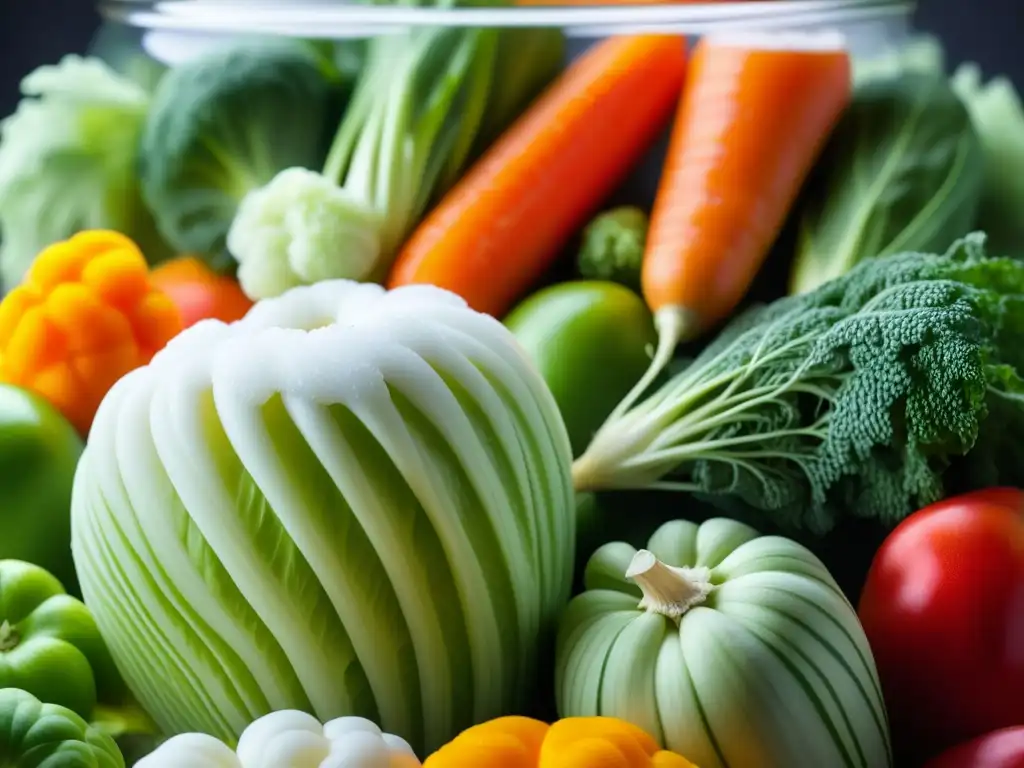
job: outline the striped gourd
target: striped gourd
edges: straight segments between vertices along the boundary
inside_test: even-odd
[[[558,704],[561,717],[605,715],[630,721],[654,735],[664,747],[684,755],[703,768],[886,768],[892,766],[888,724],[873,657],[855,612],[823,564],[805,547],[779,536],[761,536],[748,526],[726,519],[712,519],[701,525],[676,520],[663,526],[650,539],[647,550],[638,551],[625,543],[609,543],[594,553],[585,572],[586,591],[572,601],[563,619],[558,640]]]

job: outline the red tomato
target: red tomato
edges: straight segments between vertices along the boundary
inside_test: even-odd
[[[986,735],[948,751],[927,764],[924,768],[1024,768],[1024,725],[1000,730]]]
[[[243,292],[235,279],[217,274],[198,259],[186,256],[163,263],[152,270],[150,274],[152,284],[166,293],[180,310],[185,328],[203,319],[217,319],[227,322],[232,322],[244,316],[253,303]]]
[[[1024,724],[1024,491],[998,487],[949,499],[924,509],[907,518],[890,534],[876,555],[860,600],[859,613],[877,664],[897,751],[918,760],[930,757],[951,746],[1002,728]]]

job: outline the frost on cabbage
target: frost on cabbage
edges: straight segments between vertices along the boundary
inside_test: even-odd
[[[324,720],[347,715],[366,717],[422,750],[434,749],[473,723],[519,709],[533,682],[534,655],[569,596],[574,535],[569,442],[552,396],[501,323],[468,309],[456,296],[423,285],[386,292],[378,286],[335,281],[297,289],[257,305],[243,321],[230,325],[206,320],[177,337],[151,364],[122,378],[100,407],[76,479],[73,503],[73,552],[85,597],[131,688],[168,734],[202,730],[232,743],[252,720],[275,709],[302,709]]]

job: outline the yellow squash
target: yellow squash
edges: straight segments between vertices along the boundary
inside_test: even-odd
[[[603,717],[566,718],[550,725],[524,717],[505,717],[468,729],[425,761],[424,768],[698,768],[677,754],[661,750],[653,739],[639,728],[618,719]]]

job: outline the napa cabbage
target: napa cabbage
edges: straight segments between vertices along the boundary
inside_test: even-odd
[[[201,731],[233,744],[249,723],[274,710],[300,709],[324,721],[343,716],[364,717],[406,740],[423,755],[471,725],[525,706],[534,684],[535,657],[569,597],[575,530],[569,440],[552,395],[508,330],[451,294],[426,285],[387,291],[376,285],[331,280],[258,303],[239,323],[201,322],[175,338],[152,362],[121,379],[102,402],[76,476],[72,507],[73,553],[84,596],[131,689],[167,735]]]

